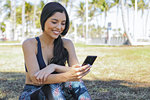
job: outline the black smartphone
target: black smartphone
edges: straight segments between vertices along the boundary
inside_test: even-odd
[[[85,60],[82,65],[83,66],[88,64],[92,65],[96,59],[98,57],[96,56],[87,56]]]

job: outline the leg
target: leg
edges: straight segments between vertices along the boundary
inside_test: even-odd
[[[64,86],[64,88],[70,88],[68,89],[72,92],[70,93],[73,94],[74,99],[77,100],[91,100],[91,98],[87,90],[87,89],[84,84],[83,81],[78,82],[80,81],[73,81],[71,82],[66,82]]]
[[[40,89],[42,87],[38,86],[30,85],[25,85],[23,92],[22,91],[20,98],[19,96],[19,100],[36,100],[34,99],[39,100],[46,100],[46,99],[43,93]]]
[[[61,88],[61,86],[58,82],[57,84],[51,84],[49,85],[51,89],[52,97],[53,95],[53,100],[66,100],[63,94],[63,92]],[[51,98],[50,100],[52,100]]]

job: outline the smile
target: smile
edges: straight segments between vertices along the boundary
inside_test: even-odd
[[[54,34],[59,34],[61,32],[57,31],[53,31]]]

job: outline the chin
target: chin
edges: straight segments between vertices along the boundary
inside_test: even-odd
[[[51,37],[54,39],[56,39],[60,36],[59,35],[55,36],[57,35]]]

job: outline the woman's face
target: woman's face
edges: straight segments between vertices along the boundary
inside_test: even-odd
[[[66,17],[64,11],[63,13],[59,12],[56,12],[55,14],[50,17],[46,20],[44,29],[44,33],[48,34],[51,38],[55,39],[59,37],[58,36],[62,33],[65,28],[66,22]]]

